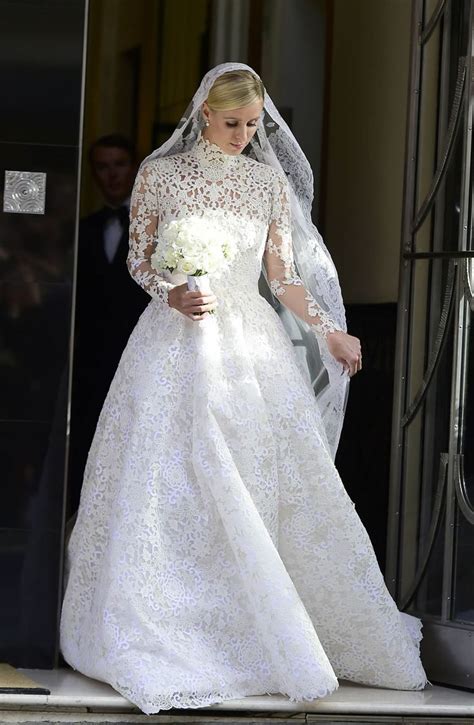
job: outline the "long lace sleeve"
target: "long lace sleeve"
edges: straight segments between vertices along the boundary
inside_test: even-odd
[[[175,285],[169,282],[155,270],[151,263],[150,258],[154,250],[154,238],[158,222],[157,187],[158,182],[154,168],[153,163],[145,165],[137,174],[132,191],[130,207],[129,248],[127,260],[127,267],[134,280],[152,297],[168,305],[168,293]]]
[[[272,211],[266,246],[263,259],[272,293],[287,307],[299,317],[309,324],[315,334],[326,338],[328,333],[343,329],[337,325],[316,301],[312,295],[305,287],[295,268],[292,245],[290,207],[288,181],[280,174],[276,174],[274,185]]]

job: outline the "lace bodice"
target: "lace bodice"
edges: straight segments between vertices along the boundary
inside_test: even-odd
[[[271,167],[244,156],[227,154],[216,145],[201,137],[190,151],[148,161],[137,175],[132,192],[130,212],[130,246],[127,264],[132,276],[152,297],[168,305],[168,293],[172,287],[185,281],[181,275],[172,275],[165,271],[161,275],[153,268],[150,261],[161,226],[172,220],[194,215],[217,219],[227,235],[232,234],[239,251],[230,266],[218,274],[211,276],[211,286],[219,301],[220,308],[230,305],[234,308],[245,305],[247,295],[258,295],[258,280],[264,263],[271,290],[278,299],[308,324],[316,335],[326,337],[329,332],[341,329],[319,305],[304,286],[296,271],[292,252],[291,223],[288,182],[282,174]]]

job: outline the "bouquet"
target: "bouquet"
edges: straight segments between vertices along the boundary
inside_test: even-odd
[[[223,233],[222,227],[217,226],[210,220],[203,217],[193,216],[171,221],[160,233],[155,250],[151,257],[151,265],[159,271],[167,270],[187,275],[188,288],[206,293],[211,292],[208,275],[221,271],[233,258],[236,252],[235,245]]]

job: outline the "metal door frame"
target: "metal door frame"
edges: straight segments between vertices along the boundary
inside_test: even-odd
[[[472,229],[471,151],[474,86],[473,40],[474,0],[464,0],[468,25],[466,34],[468,39],[465,55],[459,58],[457,81],[452,100],[449,125],[438,125],[438,153],[437,166],[428,194],[421,205],[417,207],[417,182],[423,71],[423,50],[438,27],[443,38],[440,62],[440,75],[438,119],[446,119],[450,54],[446,49],[455,30],[451,23],[452,0],[439,0],[429,19],[425,23],[427,0],[413,0],[412,9],[410,78],[407,117],[402,235],[396,348],[388,531],[386,584],[401,608],[407,608],[422,617],[424,626],[422,648],[424,662],[431,680],[474,689],[474,628],[452,621],[455,527],[456,517],[460,512],[474,525],[474,509],[466,494],[462,468],[463,403],[466,387],[465,361],[469,318],[469,303],[473,311],[472,269],[474,253],[470,244]],[[402,592],[400,582],[400,559],[404,537],[402,508],[405,477],[407,428],[421,409],[449,329],[454,333],[449,443],[449,450],[441,455],[437,493],[432,508],[432,533],[441,524],[444,510],[444,550],[441,617],[426,616],[412,606],[423,579],[434,541],[434,533],[425,552],[416,560],[415,575],[410,586]],[[410,335],[415,261],[421,259],[441,259],[448,261],[449,272],[439,321],[420,387],[410,399],[407,381],[411,363]],[[458,244],[456,251],[416,252],[415,234],[434,206],[451,162],[455,137],[463,132],[463,156]]]

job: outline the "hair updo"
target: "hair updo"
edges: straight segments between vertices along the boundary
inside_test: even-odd
[[[261,80],[251,72],[246,70],[235,70],[224,73],[217,78],[211,88],[208,95],[207,102],[210,109],[214,111],[225,111],[243,107],[251,104],[259,100],[264,101],[264,86]]]

